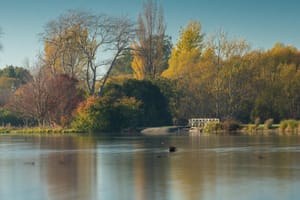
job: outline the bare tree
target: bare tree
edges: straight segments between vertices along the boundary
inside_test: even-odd
[[[98,80],[100,67],[106,67],[103,71],[108,70],[105,74],[98,94],[100,94],[106,82],[108,76],[116,60],[129,45],[130,39],[132,37],[133,29],[132,30],[133,25],[126,17],[118,18],[110,17],[106,15],[96,15],[85,12],[77,11],[70,11],[63,15],[57,20],[53,21],[48,24],[42,37],[44,41],[55,45],[55,52],[53,52],[54,57],[50,61],[50,66],[57,62],[57,57],[65,63],[67,62],[70,67],[80,64],[80,72],[85,76],[79,80],[84,79],[90,95],[94,95],[96,92],[96,84]],[[62,62],[58,64],[66,66]]]
[[[209,48],[213,50],[217,58],[217,64],[215,65],[220,66],[222,61],[229,59],[236,56],[241,56],[245,54],[250,51],[250,46],[248,42],[244,39],[233,38],[231,39],[228,34],[228,33],[221,29],[215,33],[208,37],[208,39],[206,43],[207,48]]]
[[[139,15],[138,21],[137,38],[135,42],[136,56],[142,61],[138,62],[144,66],[137,66],[140,68],[142,67],[145,74],[144,77],[148,77],[152,78],[161,73],[164,69],[164,63],[161,62],[165,60],[164,58],[165,52],[164,54],[165,46],[165,32],[166,26],[164,20],[163,12],[162,8],[157,6],[156,2],[152,0],[148,0],[144,5],[143,13]]]
[[[214,35],[210,36],[206,44],[207,48],[213,50],[215,57],[215,76],[211,85],[213,88],[214,99],[215,105],[215,115],[218,117],[229,111],[224,111],[224,108],[228,110],[234,107],[230,105],[233,101],[233,99],[238,95],[234,93],[239,90],[233,87],[233,75],[237,70],[241,70],[238,64],[229,63],[235,60],[233,58],[240,58],[244,55],[250,50],[250,46],[247,41],[243,39],[233,38],[231,39],[228,34],[222,30],[218,30]],[[227,94],[224,92],[227,91]],[[227,103],[227,105],[223,104]]]
[[[122,57],[128,48],[129,50],[129,44],[131,40],[132,40],[134,36],[133,25],[128,19],[124,18],[123,19],[115,18],[113,23],[112,24],[112,28],[113,32],[111,34],[111,40],[109,44],[109,46],[107,50],[111,51],[113,56],[109,59],[107,63],[108,69],[106,73],[103,78],[102,82],[100,86],[98,95],[102,97],[103,91],[103,89],[110,74],[110,73],[114,66],[117,60],[121,55]]]
[[[15,94],[9,102],[8,106],[13,112],[17,113],[25,118],[32,118],[36,120],[41,125],[45,125],[47,118],[47,111],[50,105],[50,100],[49,96],[46,91],[45,86],[46,88],[46,80],[41,70],[40,70],[38,74],[34,77],[33,81],[24,85],[17,90],[16,90]]]
[[[72,115],[73,110],[77,107],[77,105],[82,99],[82,95],[77,87],[77,80],[66,75],[58,74],[54,75],[50,75],[46,73],[43,69],[43,63],[38,63],[36,67],[39,69],[35,75],[32,81],[25,84],[16,90],[14,94],[10,100],[8,106],[13,112],[17,113],[25,118],[31,119],[35,119],[40,126],[49,125],[61,125],[63,126],[67,124],[71,121]]]
[[[74,14],[70,12],[70,13],[61,16],[56,20],[51,21],[46,25],[44,33],[41,34],[43,42],[46,44],[44,49],[45,53],[44,58],[44,65],[49,69],[52,74],[63,73],[67,74],[72,77],[75,77],[79,79],[83,79],[83,71],[86,61],[85,57],[81,51],[78,46],[78,40],[87,40],[87,32],[81,27],[79,23],[76,23],[73,17]],[[83,37],[83,39],[78,37]]]

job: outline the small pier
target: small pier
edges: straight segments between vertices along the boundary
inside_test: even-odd
[[[203,132],[203,130],[207,124],[212,123],[218,123],[221,121],[217,118],[193,118],[189,119],[189,125],[190,129],[189,132],[192,133],[199,133]]]

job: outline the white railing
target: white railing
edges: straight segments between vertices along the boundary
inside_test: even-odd
[[[214,123],[218,123],[221,121],[217,118],[192,118],[190,119],[189,120],[189,126],[192,127],[204,127],[206,124],[214,122]]]

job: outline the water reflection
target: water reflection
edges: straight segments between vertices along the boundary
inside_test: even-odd
[[[48,187],[50,188],[49,193],[49,199],[92,199],[95,194],[96,190],[93,190],[95,184],[96,162],[96,157],[93,152],[96,144],[94,140],[90,138],[76,137],[66,139],[62,137],[56,137],[49,140],[44,138],[43,144],[42,146],[46,148],[56,149],[59,152],[51,154],[47,154],[47,156],[44,163],[45,165],[44,169],[47,169],[47,175],[46,173]]]
[[[202,199],[246,199],[298,199],[300,182],[300,136],[294,136],[214,136],[192,137],[183,136],[169,137],[103,137],[99,138],[85,137],[46,137],[0,136],[0,199],[14,199],[18,200],[31,199],[53,199],[57,200],[72,199],[137,199],[173,199],[177,200]],[[169,153],[167,148],[173,144],[179,150],[175,153]]]
[[[173,180],[180,180],[175,183],[175,188],[176,197],[181,196],[177,199],[276,199],[295,199],[299,193],[294,189],[299,186],[299,182],[296,177],[299,177],[300,173],[299,158],[297,153],[299,149],[299,138],[272,138],[260,137],[256,138],[242,137],[217,137],[213,138],[210,137],[206,138],[196,138],[187,146],[186,151],[181,153],[176,160],[174,159],[171,167]],[[211,140],[213,140],[214,145],[211,145]],[[201,150],[202,146],[208,147]]]
[[[94,174],[96,169],[95,163],[96,157],[91,154],[90,149],[94,149],[95,145],[95,141],[91,139],[78,137],[35,137],[1,136],[0,155],[0,199],[89,199],[93,199]]]

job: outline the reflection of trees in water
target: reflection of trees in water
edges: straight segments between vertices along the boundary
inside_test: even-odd
[[[160,154],[152,151],[154,147],[152,143],[148,144],[151,140],[126,140],[124,144],[122,140],[118,141],[113,141],[103,142],[99,146],[100,152],[97,156],[98,160],[97,159],[98,169],[99,169],[97,182],[99,190],[98,195],[101,199],[169,199],[165,196],[169,194],[167,192],[168,170],[168,159],[166,159],[167,150]],[[161,154],[161,158],[157,157]]]
[[[47,179],[49,191],[48,190],[50,199],[54,199],[57,197],[67,196],[71,198],[90,199],[95,191],[90,191],[95,187],[93,187],[96,168],[95,165],[95,157],[92,153],[88,151],[83,151],[86,149],[94,149],[95,143],[92,139],[88,138],[78,137],[53,137],[49,138],[45,138],[46,145],[48,149],[56,151],[47,155],[47,161],[46,165],[47,175]]]
[[[244,184],[249,184],[246,191],[249,195],[253,189],[258,189],[259,185],[253,186],[256,183],[276,183],[277,180],[289,182],[290,180],[299,178],[299,173],[294,173],[299,170],[300,162],[298,158],[300,151],[300,147],[296,147],[300,142],[300,137],[257,137],[253,136],[247,137],[236,137],[227,136],[223,137],[197,137],[191,138],[181,145],[185,147],[184,152],[180,152],[171,159],[171,178],[174,183],[174,188],[172,188],[175,194],[183,199],[217,199],[222,194],[227,195],[242,188]],[[224,189],[224,187],[230,190]],[[243,195],[241,191],[240,195]]]
[[[283,180],[292,178],[294,176],[293,172],[297,167],[299,169],[300,164],[300,160],[298,158],[300,152],[300,148],[298,146],[300,141],[300,137],[280,136],[275,136],[273,137],[255,137],[249,141],[249,145],[251,145],[251,142],[257,144],[252,146],[253,152],[247,156],[238,156],[241,158],[234,158],[240,160],[242,166],[248,165],[250,169],[247,173],[252,177],[261,178],[263,177],[272,178]]]
[[[145,141],[138,146],[139,149],[157,148],[159,152],[155,153],[153,152],[149,153],[145,152],[141,152],[134,155],[134,166],[133,168],[134,172],[134,185],[135,193],[134,195],[135,199],[171,199],[167,196],[169,195],[168,191],[170,190],[169,178],[169,161],[167,149],[163,145],[160,145],[160,140],[157,140],[157,146],[147,146],[147,141]],[[159,150],[165,148],[165,152]]]
[[[72,138],[41,138],[41,148],[57,151],[47,154],[47,162],[41,162],[41,170],[45,169],[49,191],[49,198],[53,199],[66,195],[74,198],[89,199],[95,197],[101,199],[217,199],[222,195],[235,194],[245,183],[247,187],[246,191],[248,195],[256,189],[252,185],[266,183],[270,180],[287,182],[299,178],[297,171],[300,165],[299,155],[300,149],[300,137],[255,137],[210,136],[206,137],[187,137],[155,139],[155,138],[103,141],[96,142],[92,139],[76,137]],[[171,145],[177,146],[178,151],[170,154],[167,147]],[[85,151],[83,149],[91,149],[96,151]],[[46,157],[41,154],[41,160]]]
[[[98,189],[97,195],[97,199],[126,199],[127,195],[131,196],[133,192],[132,185],[132,158],[131,154],[126,153],[122,152],[122,145],[114,144],[112,140],[108,142],[106,141],[100,144],[97,148],[97,191]],[[126,151],[131,149],[130,145],[126,146]]]
[[[173,189],[177,199],[201,199],[203,192],[207,187],[211,188],[215,187],[216,181],[216,155],[214,152],[204,151],[200,148],[201,145],[210,146],[212,141],[207,138],[191,137],[180,145],[185,148],[182,153],[179,148],[177,155],[172,155],[170,168],[171,172],[171,178],[175,184]],[[178,198],[179,195],[182,198]]]

